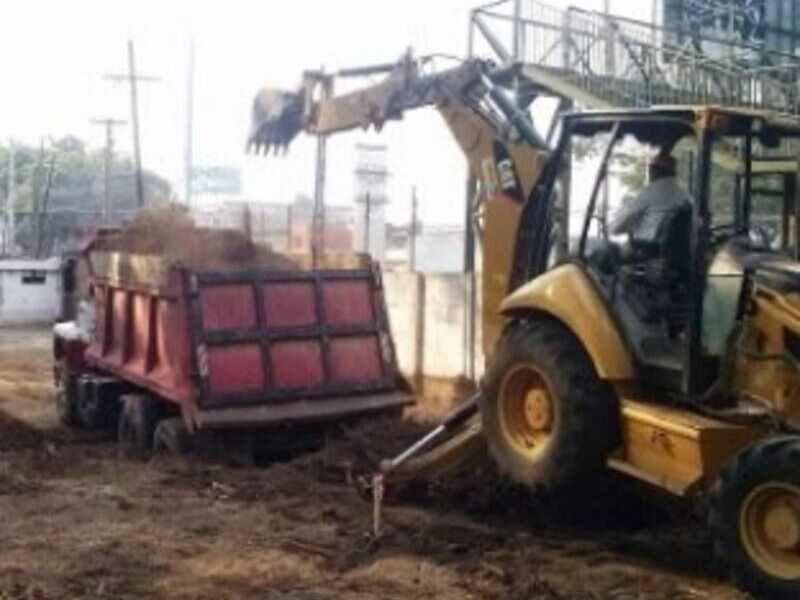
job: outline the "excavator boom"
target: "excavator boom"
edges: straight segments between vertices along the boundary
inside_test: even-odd
[[[491,63],[479,60],[467,60],[455,67],[436,73],[424,72],[431,59],[415,59],[408,53],[398,63],[345,70],[329,75],[316,71],[305,71],[299,90],[292,92],[265,87],[258,93],[253,103],[251,132],[248,141],[249,149],[257,152],[284,149],[301,130],[311,134],[325,135],[372,126],[380,129],[387,121],[401,119],[405,111],[453,100],[472,106],[477,117],[499,130],[505,121],[500,114],[480,105],[487,94],[505,111],[512,113],[506,118],[526,141],[533,146],[544,148],[545,144],[532,127],[525,116],[498,88],[497,83],[510,81],[511,72],[494,69]],[[333,80],[380,74],[387,75],[381,82],[337,96],[332,96]]]

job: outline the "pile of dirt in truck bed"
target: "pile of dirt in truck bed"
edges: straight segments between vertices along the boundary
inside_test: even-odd
[[[159,207],[140,211],[122,230],[118,236],[103,243],[103,250],[160,256],[173,264],[178,264],[195,269],[255,268],[274,270],[293,270],[298,267],[291,259],[274,251],[267,245],[253,243],[243,232],[235,230],[213,229],[197,227],[185,211],[171,207]]]

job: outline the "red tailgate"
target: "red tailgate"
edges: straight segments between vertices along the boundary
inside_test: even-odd
[[[235,272],[188,272],[185,287],[190,316],[199,393],[197,402],[201,408],[218,408],[295,401],[300,398],[322,402],[327,398],[384,392],[397,389],[398,373],[387,320],[379,270],[375,269],[323,270],[273,273],[261,271]]]

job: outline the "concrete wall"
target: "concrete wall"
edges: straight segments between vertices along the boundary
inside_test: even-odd
[[[421,274],[396,272],[384,274],[385,296],[393,338],[399,366],[402,372],[408,376],[412,376],[420,371],[421,360],[421,349],[420,345],[423,323],[422,319],[423,315],[419,309],[424,300],[424,280]]]
[[[457,378],[466,374],[466,325],[465,321],[466,297],[465,278],[460,274],[425,275],[425,299],[423,309],[425,327],[424,328],[423,375],[442,378]]]
[[[424,226],[415,239],[416,247],[416,270],[426,273],[448,273],[462,275],[464,259],[464,247],[465,235],[462,227],[444,226]]]
[[[483,360],[480,348],[479,316],[480,304],[476,305],[475,347],[473,352],[469,352],[470,330],[469,308],[471,279],[463,273],[435,274],[393,272],[384,274],[387,306],[400,369],[409,378],[416,381],[425,378],[447,380],[480,377]],[[476,361],[470,369],[470,359]]]
[[[0,260],[0,325],[18,325],[53,321],[59,314],[61,299],[61,280],[59,270],[60,261],[56,258],[44,260]]]

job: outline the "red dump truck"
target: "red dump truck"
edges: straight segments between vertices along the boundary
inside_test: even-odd
[[[63,422],[91,428],[117,423],[119,441],[144,451],[159,443],[169,446],[178,437],[203,429],[262,428],[280,424],[331,421],[402,407],[413,400],[399,374],[386,311],[379,267],[361,256],[344,267],[279,271],[260,270],[193,270],[167,264],[158,257],[99,251],[88,253],[90,307],[74,321],[60,323],[53,329],[58,412]]]

